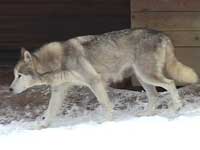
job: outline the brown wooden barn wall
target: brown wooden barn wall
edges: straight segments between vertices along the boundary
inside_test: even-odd
[[[0,0],[0,64],[12,64],[16,61],[19,56],[19,50],[22,46],[32,50],[47,42],[61,40],[65,40],[71,37],[88,34],[96,34],[113,30],[121,29],[130,27],[130,4],[129,0]]]
[[[167,33],[172,39],[176,48],[176,53],[179,60],[192,67],[200,74],[200,67],[199,63],[200,53],[200,1],[198,0],[131,0],[131,12],[132,27],[146,27],[161,30]]]

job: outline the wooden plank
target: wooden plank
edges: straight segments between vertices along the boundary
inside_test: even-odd
[[[173,42],[175,46],[183,47],[184,46],[200,46],[200,31],[167,31],[165,32],[168,36],[169,35]]]
[[[31,33],[29,32],[40,33],[47,33],[51,34],[57,31],[57,32],[61,30],[64,32],[67,30],[72,30],[76,31],[78,29],[77,33],[79,32],[81,33],[88,29],[99,32],[108,30],[109,28],[113,28],[113,29],[121,26],[128,27],[129,22],[128,17],[116,16],[106,16],[98,18],[99,17],[83,16],[78,16],[76,17],[70,16],[66,19],[65,17],[43,17],[39,16],[37,17],[23,16],[13,17],[15,16],[10,17],[6,16],[4,17],[0,16],[0,32],[10,33],[14,32]],[[101,30],[99,31],[96,29],[101,28]],[[96,27],[90,28],[95,25]],[[80,26],[81,23],[81,28]]]
[[[199,11],[200,9],[200,1],[198,0],[131,0],[131,8],[132,12],[150,11],[176,11],[174,12],[181,11]]]
[[[145,13],[133,13],[131,17],[132,21],[132,27],[143,27],[150,28],[167,31],[172,30],[170,31],[183,30],[200,30],[200,12],[149,12],[147,13],[143,12]]]
[[[129,17],[119,16],[104,16],[100,17],[90,16],[84,16],[70,17],[70,15],[67,19],[64,17],[27,17],[29,16],[23,17],[16,17],[0,17],[0,54],[1,56],[1,50],[5,48],[15,48],[25,46],[28,48],[35,48],[47,42],[54,41],[62,41],[76,36],[83,35],[94,34],[98,34],[114,30],[120,30],[118,29],[128,28],[130,23]]]
[[[59,3],[70,2],[74,0],[1,0],[1,3],[15,3],[13,4],[17,3],[21,3],[19,4],[24,3],[47,3],[45,2],[54,3]]]
[[[200,67],[199,63],[200,53],[200,47],[195,47],[197,48],[191,47],[177,47],[175,50],[176,55],[178,59],[179,60],[186,65],[187,65],[193,68],[198,74],[199,76],[200,74]]]
[[[128,3],[109,3],[105,1],[104,2],[94,3],[87,3],[87,1],[84,3],[57,3],[47,3],[39,4],[41,3],[31,4],[1,4],[1,1],[0,4],[0,16],[61,16],[80,15],[88,15],[92,16],[97,15],[129,15],[130,12]],[[77,10],[79,11],[74,11]]]
[[[34,4],[38,3],[36,4],[51,3],[57,4],[60,3],[69,3],[80,4],[87,3],[92,4],[103,3],[107,2],[105,3],[113,3],[111,4],[118,3],[126,3],[131,1],[129,0],[108,0],[110,1],[104,0],[1,0],[0,3],[3,4],[9,4],[7,3],[12,4]]]
[[[93,3],[98,3],[106,2],[110,3],[108,2],[116,3],[114,2],[119,3],[129,2],[129,0],[108,0],[110,1],[104,0],[1,0],[0,3],[14,3],[12,4],[19,3],[30,3],[28,4],[33,3],[82,3],[86,2],[90,3],[88,2]]]
[[[36,40],[38,41],[44,39],[49,39],[49,35],[47,34],[27,33],[21,33],[15,32],[17,33],[6,33],[8,34],[4,33],[0,34],[0,43],[2,42],[6,42],[17,41],[15,42],[20,41],[25,41],[25,40],[27,41],[32,40]]]
[[[1,31],[10,32],[17,30],[17,31],[21,31],[25,32],[29,31],[34,32],[49,32],[53,27],[53,31],[57,30],[61,30],[65,29],[64,31],[71,27],[71,29],[76,28],[80,29],[78,30],[80,31],[84,31],[83,28],[90,28],[90,30],[95,30],[98,32],[95,28],[91,29],[91,28],[94,24],[99,27],[96,28],[102,27],[100,28],[104,30],[105,26],[109,26],[112,28],[111,24],[112,24],[114,28],[120,26],[128,27],[129,25],[129,16],[123,17],[125,16],[106,16],[99,17],[91,16],[75,16],[77,17],[72,16],[68,16],[67,18],[63,17],[59,17],[39,16],[31,16],[33,17],[27,16],[0,16],[0,29]]]

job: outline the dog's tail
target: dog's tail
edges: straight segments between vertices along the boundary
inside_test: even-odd
[[[168,37],[165,41],[166,47],[166,66],[167,72],[171,78],[172,77],[175,80],[181,83],[194,83],[198,82],[198,76],[195,71],[191,68],[183,64],[179,61],[177,59],[175,56],[174,51],[174,47],[170,39]]]

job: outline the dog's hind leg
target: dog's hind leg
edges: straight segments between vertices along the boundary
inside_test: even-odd
[[[179,110],[182,106],[182,101],[181,101],[179,96],[178,91],[176,88],[174,81],[166,78],[162,73],[158,71],[159,72],[152,72],[152,74],[146,74],[143,72],[138,68],[136,69],[135,69],[137,76],[140,76],[140,79],[147,84],[153,85],[154,86],[158,86],[163,88],[167,90],[171,95],[173,102],[174,106],[173,104],[175,110]]]
[[[152,114],[154,113],[157,105],[157,102],[159,94],[157,91],[155,86],[148,84],[141,80],[140,77],[137,76],[137,78],[140,83],[145,90],[147,95],[148,101],[149,101],[147,109],[147,113]],[[133,80],[132,81],[133,83]]]
[[[178,89],[177,91],[175,83],[173,80],[165,78],[163,75],[159,75],[161,76],[158,76],[158,81],[160,82],[153,84],[161,87],[162,87],[168,91],[169,91],[169,92],[171,95],[173,102],[174,111],[175,109],[176,111],[180,109],[183,105],[183,104],[178,93]]]

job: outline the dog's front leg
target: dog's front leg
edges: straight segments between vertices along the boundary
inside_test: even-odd
[[[107,111],[107,115],[106,116],[108,120],[112,120],[113,106],[113,104],[111,103],[105,88],[101,80],[98,79],[98,76],[97,79],[92,79],[94,80],[90,81],[89,87],[94,94],[97,98],[97,99],[99,102],[101,104],[106,107]]]
[[[101,104],[106,107],[108,113],[107,114],[107,119],[110,120],[112,119],[113,108],[113,104],[111,103],[107,93],[103,82],[100,75],[99,75],[90,63],[84,58],[81,58],[79,59],[82,70],[81,69],[80,73],[83,77],[85,80],[86,84],[91,90],[95,95],[100,104]]]
[[[51,89],[51,97],[49,103],[48,108],[43,118],[42,118],[43,120],[41,125],[39,126],[43,128],[44,128],[49,126],[52,121],[56,116],[58,113],[64,99],[66,94],[65,93],[66,90],[67,92],[68,86],[64,85],[59,85],[57,86],[52,86]]]

